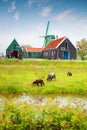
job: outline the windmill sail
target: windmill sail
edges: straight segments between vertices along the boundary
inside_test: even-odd
[[[46,29],[44,42],[43,46],[44,48],[47,44],[47,42],[46,37],[48,33],[49,25],[50,22],[48,21]]]
[[[48,21],[45,34],[44,39],[43,47],[44,47],[51,41],[55,39],[55,36],[53,35],[48,35],[48,32],[50,21]]]

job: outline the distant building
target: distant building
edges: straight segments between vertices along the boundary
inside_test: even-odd
[[[50,59],[67,59],[65,60],[72,59],[76,59],[76,48],[75,47],[70,40],[66,37],[61,37],[63,38],[59,38],[52,41],[47,44],[47,45],[42,52],[42,54],[43,58]]]
[[[26,52],[26,58],[42,58],[42,52],[43,48],[33,48],[27,47],[29,48],[25,48]]]
[[[22,58],[22,49],[19,45],[17,41],[14,39],[10,44],[6,50],[6,57],[9,58]]]

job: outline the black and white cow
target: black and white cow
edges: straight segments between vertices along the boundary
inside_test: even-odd
[[[49,81],[52,81],[53,78],[56,79],[55,73],[53,72],[51,72],[47,77],[48,82]]]

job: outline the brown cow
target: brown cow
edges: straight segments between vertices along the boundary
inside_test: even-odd
[[[67,76],[72,76],[72,74],[69,70],[69,72],[67,72]]]
[[[44,81],[42,79],[38,79],[34,81],[33,80],[33,85],[38,85],[36,86],[42,85],[40,86],[44,85]]]

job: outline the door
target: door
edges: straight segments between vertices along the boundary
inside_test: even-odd
[[[18,58],[18,51],[14,50],[13,52],[13,56],[14,58]]]
[[[65,60],[70,59],[70,52],[68,51],[64,51],[64,59],[67,59]]]

